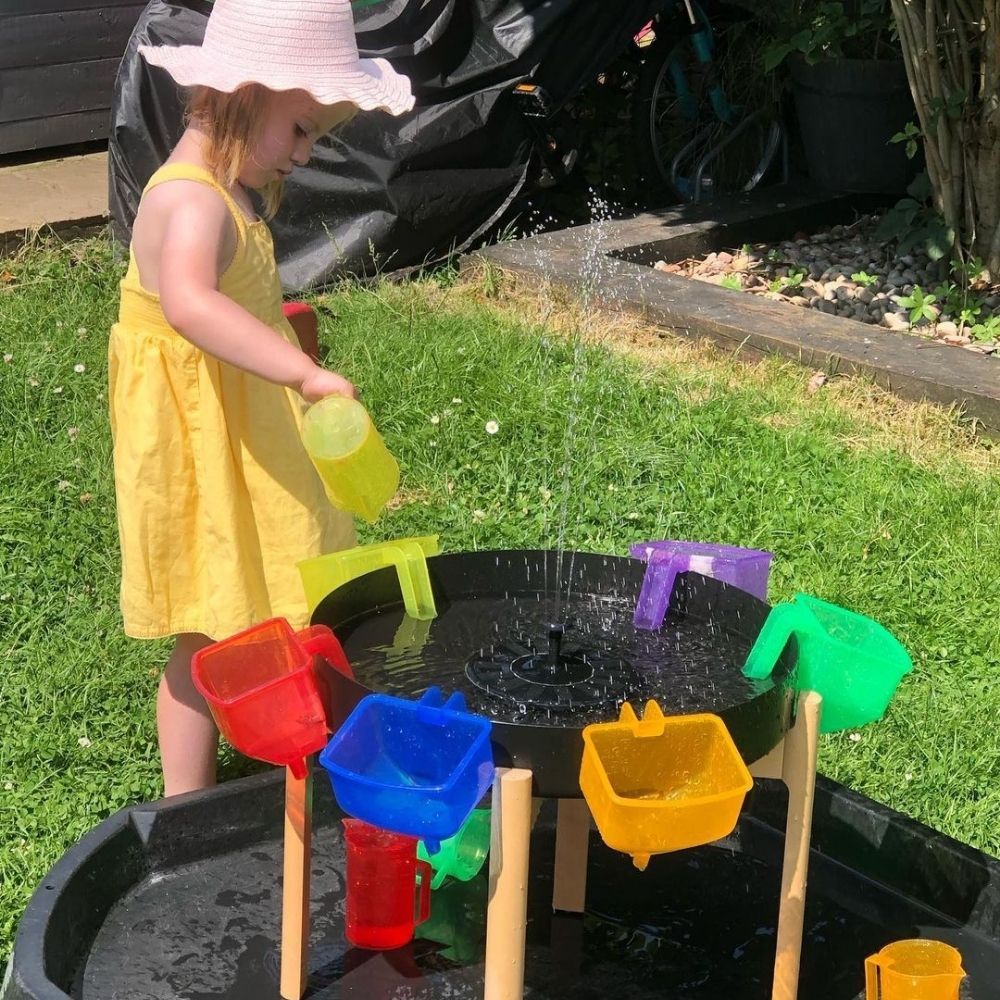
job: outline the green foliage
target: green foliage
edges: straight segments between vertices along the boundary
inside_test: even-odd
[[[949,281],[940,283],[934,290],[933,298],[940,303],[942,311],[950,315],[955,315],[964,307],[964,302],[961,288],[954,282]]]
[[[884,242],[894,242],[899,254],[906,254],[916,250],[925,251],[932,261],[940,260],[954,251],[955,231],[948,227],[931,202],[931,185],[927,174],[924,170],[908,187],[907,196],[901,200],[881,218],[875,234],[876,238]]]
[[[894,134],[889,141],[894,144],[905,143],[905,152],[908,159],[912,159],[917,155],[918,149],[918,140],[922,135],[920,128],[915,122],[911,121],[904,126],[903,130]]]
[[[960,280],[963,286],[967,287],[978,282],[986,276],[986,268],[984,262],[979,258],[974,256],[963,260],[955,259],[952,263],[952,271]]]
[[[994,340],[1000,326],[1000,317],[989,315],[980,320],[987,307],[979,286],[986,272],[983,262],[978,258],[973,257],[965,260],[954,259],[951,264],[951,273],[956,280],[943,281],[935,290],[934,294],[942,305],[943,312],[952,317],[962,329],[969,333],[974,339],[987,341]]]
[[[769,283],[769,290],[776,293],[789,289],[793,290],[801,287],[803,281],[807,275],[807,271],[801,268],[790,266],[788,276],[780,276],[776,278]]]
[[[737,291],[742,290],[742,282],[738,274],[726,274],[721,278],[719,283],[722,287]]]
[[[791,8],[779,24],[784,31],[763,49],[763,64],[766,72],[774,69],[793,53],[799,53],[810,64],[826,59],[850,57],[861,58],[877,58],[893,23],[887,4],[881,0],[860,0],[860,3],[825,2],[784,5]]]
[[[936,305],[937,299],[936,295],[932,293],[925,294],[919,285],[914,287],[910,295],[902,297],[898,300],[909,312],[909,321],[911,325],[915,324],[923,320],[933,321],[938,317],[939,309]]]
[[[949,92],[943,97],[933,97],[929,103],[930,121],[932,128],[936,126],[942,114],[952,120],[957,120],[962,117],[968,97],[967,93],[960,88]]]
[[[988,342],[1000,340],[1000,316],[994,315],[982,322],[976,323],[969,328],[969,332],[973,339],[984,342]]]
[[[879,279],[877,276],[873,276],[862,270],[851,275],[851,280],[865,287],[869,287],[878,283]]]

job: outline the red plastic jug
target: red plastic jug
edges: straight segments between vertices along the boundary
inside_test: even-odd
[[[389,832],[360,820],[347,818],[343,820],[347,853],[346,878],[346,938],[355,947],[379,950],[388,950],[404,946],[413,938],[415,926],[427,920],[430,914],[430,897],[432,870],[428,863],[417,859],[417,839]],[[416,884],[418,896],[413,898]]]
[[[223,736],[234,748],[253,758],[289,767],[298,779],[306,777],[305,757],[321,749],[327,741],[331,711],[329,687],[323,676],[327,667],[316,659],[320,657],[346,676],[354,676],[338,639],[324,626],[313,626],[294,634],[286,620],[277,617],[200,650],[192,659],[192,675],[196,687],[205,698]]]

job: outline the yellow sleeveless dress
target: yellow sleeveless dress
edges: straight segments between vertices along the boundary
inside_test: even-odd
[[[149,639],[194,631],[219,640],[272,616],[284,616],[295,629],[307,624],[307,608],[296,565],[299,560],[355,545],[353,521],[330,505],[321,482],[301,444],[299,432],[305,404],[296,393],[213,358],[183,338],[166,321],[157,296],[142,288],[133,255],[122,283],[119,318],[111,332],[109,348],[109,394],[122,565],[121,606],[127,635]],[[218,286],[222,292],[297,345],[295,334],[282,313],[282,295],[269,229],[263,221],[252,222],[208,172],[187,164],[169,164],[156,172],[145,189],[180,178],[213,186],[226,201],[237,229],[237,249]]]

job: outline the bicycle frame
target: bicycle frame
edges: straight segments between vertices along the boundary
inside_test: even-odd
[[[711,79],[715,45],[710,21],[702,8],[693,0],[683,0],[692,30],[689,37],[692,48],[700,64],[708,69],[710,82],[707,93],[715,116],[724,124],[730,124],[738,117],[740,110],[737,106],[731,105],[718,81]],[[679,59],[674,57],[669,60],[669,69],[682,114],[691,122],[697,118],[698,106],[697,99],[690,89],[686,75]]]

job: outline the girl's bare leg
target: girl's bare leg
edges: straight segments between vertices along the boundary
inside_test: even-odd
[[[201,634],[188,633],[179,635],[160,682],[157,700],[157,726],[165,797],[212,786],[216,783],[216,764],[218,731],[206,703],[194,686],[191,676],[191,658],[197,650],[211,643],[209,638]]]

